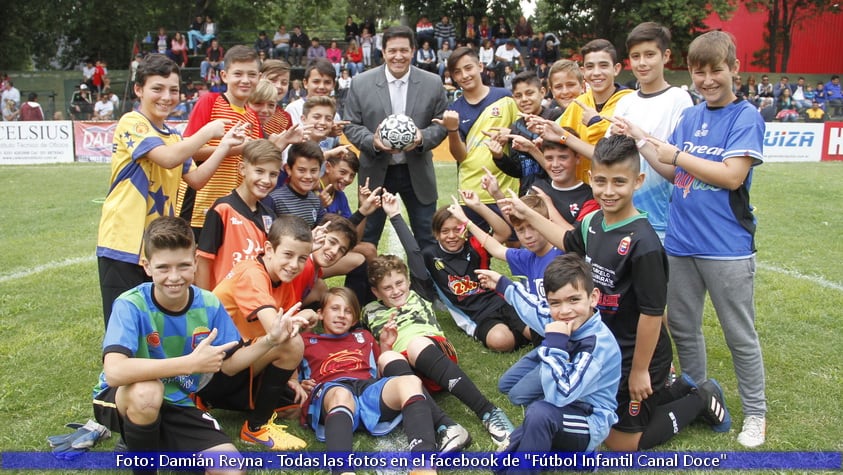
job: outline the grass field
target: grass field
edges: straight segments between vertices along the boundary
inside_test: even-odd
[[[101,365],[102,318],[94,252],[101,200],[107,189],[109,166],[93,164],[37,166],[9,166],[0,168],[0,185],[5,191],[0,199],[0,411],[0,451],[47,451],[45,436],[64,432],[64,423],[91,418],[90,394]],[[843,268],[843,219],[840,214],[842,163],[765,164],[756,170],[752,193],[758,216],[757,326],[764,351],[769,405],[767,451],[843,451],[843,406],[840,401],[843,386]],[[735,424],[730,434],[714,434],[704,425],[695,425],[659,449],[664,450],[743,451],[735,439],[743,418],[729,354],[711,307],[707,307],[705,325],[709,348],[709,375],[722,381]],[[523,418],[522,410],[511,406],[496,390],[497,377],[523,353],[494,354],[467,337],[443,314],[440,320],[459,353],[462,366],[493,401],[502,406],[517,425]],[[437,396],[437,400],[454,419],[466,426],[476,439],[471,450],[492,450],[492,445],[476,417],[452,396]],[[438,164],[440,202],[444,204],[455,187],[454,165]],[[238,413],[217,412],[226,432],[235,438],[243,419]],[[379,450],[382,446],[372,437],[357,435],[355,450]],[[292,423],[294,433],[311,441],[311,450],[323,449],[308,431]],[[400,447],[404,435],[392,436],[392,442]],[[100,449],[110,450],[114,442],[106,442]],[[243,451],[253,448],[237,443]]]

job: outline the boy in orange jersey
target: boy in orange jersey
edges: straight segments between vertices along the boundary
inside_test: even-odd
[[[184,135],[190,137],[206,123],[219,118],[246,121],[251,124],[250,137],[255,139],[260,138],[260,128],[258,119],[254,112],[245,107],[259,80],[259,64],[257,54],[253,48],[237,45],[228,50],[224,56],[225,67],[221,74],[221,79],[228,85],[227,92],[220,94],[206,94],[198,100],[189,119]],[[241,183],[238,171],[242,147],[235,147],[230,151],[217,171],[201,191],[193,192],[186,187],[184,182],[180,188],[176,212],[190,223],[198,240],[207,211],[215,201],[229,193]],[[210,140],[204,147],[194,154],[194,159],[200,163],[210,155],[218,144],[219,140]]]

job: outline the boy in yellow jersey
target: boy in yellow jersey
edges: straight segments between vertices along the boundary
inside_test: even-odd
[[[221,120],[208,121],[190,137],[182,141],[180,135],[165,124],[165,120],[179,100],[179,66],[164,55],[152,55],[139,64],[135,78],[134,91],[141,103],[140,110],[125,114],[120,120],[115,131],[111,163],[112,169],[109,190],[104,203],[99,228],[96,254],[98,258],[99,277],[103,303],[103,315],[107,327],[114,300],[125,291],[149,280],[141,265],[142,237],[145,227],[157,217],[174,215],[176,197],[181,179],[192,188],[203,188],[231,148],[237,147],[243,142],[246,131],[244,126]],[[203,166],[197,168],[191,157],[205,143],[211,139],[218,140],[220,144]]]

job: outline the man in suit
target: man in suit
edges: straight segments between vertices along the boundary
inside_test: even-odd
[[[346,101],[344,119],[350,122],[345,128],[345,133],[350,142],[360,150],[359,184],[369,179],[370,190],[382,185],[391,192],[400,194],[408,213],[413,233],[422,248],[435,242],[430,228],[438,197],[431,151],[446,137],[445,127],[432,122],[435,117],[441,119],[447,104],[445,91],[438,76],[410,65],[415,51],[413,31],[404,25],[388,28],[383,34],[383,51],[386,64],[358,75],[353,80]],[[393,150],[381,142],[376,133],[379,125],[384,118],[393,113],[402,113],[412,118],[418,129],[415,144],[403,152]],[[385,221],[385,215],[381,209],[367,218],[363,241],[378,245]]]

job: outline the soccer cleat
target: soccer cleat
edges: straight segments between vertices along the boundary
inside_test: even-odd
[[[268,449],[277,451],[296,450],[304,449],[307,445],[305,441],[297,437],[286,432],[287,426],[275,424],[275,416],[274,413],[270,420],[255,431],[249,430],[248,421],[245,421],[240,434],[241,440],[253,444],[262,445]]]
[[[441,426],[437,431],[437,451],[442,453],[458,451],[467,447],[471,444],[472,440],[471,436],[465,428],[457,423],[449,426]]]
[[[725,397],[723,391],[718,382],[714,379],[709,379],[698,386],[698,392],[703,401],[704,406],[701,415],[711,426],[713,431],[722,433],[730,431],[731,425],[731,418],[725,403]]]
[[[743,446],[751,448],[757,447],[763,444],[766,438],[766,420],[764,416],[754,415],[747,415],[744,420],[742,430],[736,440]]]
[[[491,436],[494,443],[499,447],[504,447],[509,445],[509,437],[515,428],[505,413],[500,408],[496,408],[491,411],[484,414],[482,418],[482,423]]]

